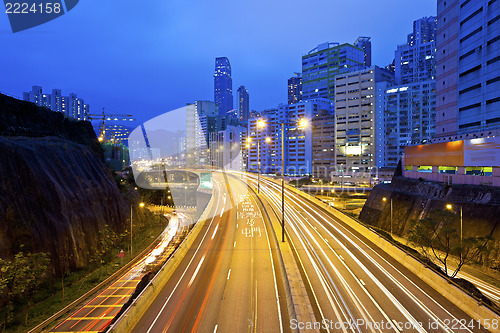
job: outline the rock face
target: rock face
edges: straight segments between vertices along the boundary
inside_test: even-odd
[[[392,199],[393,209],[393,231],[396,235],[405,236],[412,226],[412,220],[424,219],[432,211],[445,209],[446,204],[451,204],[455,213],[460,215],[460,207],[462,207],[463,219],[463,234],[464,238],[468,237],[489,235],[493,237],[488,257],[482,258],[485,264],[498,265],[494,263],[500,258],[500,188],[485,186],[463,185],[448,185],[439,183],[415,180],[398,176],[393,178],[392,184],[381,184],[374,187],[369,196],[360,214],[359,220],[390,232],[391,225],[391,214],[390,203]],[[383,201],[384,196],[388,199]]]
[[[0,167],[0,257],[9,258],[19,251],[50,252],[54,266],[54,273],[58,274],[85,265],[99,241],[99,232],[107,226],[117,232],[122,231],[127,218],[128,206],[122,197],[103,159],[99,143],[90,123],[71,120],[58,113],[37,106],[31,103],[16,100],[0,94]]]

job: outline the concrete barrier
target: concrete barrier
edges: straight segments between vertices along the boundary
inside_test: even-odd
[[[109,332],[124,333],[129,332],[135,327],[159,294],[181,262],[199,234],[205,224],[212,206],[216,203],[216,197],[213,195],[200,218],[181,244],[143,291],[110,329]]]
[[[290,186],[287,186],[287,190],[291,191],[311,201],[348,225],[384,251],[438,292],[458,307],[477,322],[484,323],[496,321],[497,326],[488,328],[490,332],[500,333],[500,316],[488,308],[484,306],[471,296],[442,276],[425,266],[419,261],[409,254],[388,241],[372,230],[327,204],[308,194]]]

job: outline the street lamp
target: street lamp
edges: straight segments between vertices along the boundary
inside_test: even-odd
[[[130,256],[132,260],[133,246],[133,204],[131,204],[131,208],[130,225]],[[145,205],[142,201],[139,205],[141,208],[145,206]]]
[[[390,229],[391,233],[391,237],[393,237],[393,202],[391,197],[390,202],[390,212],[391,224]],[[385,202],[387,201],[387,198],[385,197],[384,196],[382,200]]]
[[[259,135],[257,143],[258,153],[258,194],[260,193],[260,175],[261,171],[260,162],[260,137]],[[257,123],[257,127],[258,129],[262,128],[266,126],[266,122],[262,119],[259,119]],[[267,137],[266,140],[267,142]],[[260,135],[260,132],[259,133]]]
[[[282,166],[281,170],[282,180],[282,242],[286,241],[285,240],[285,235],[284,237],[285,231],[285,197],[284,193],[285,189],[284,182],[285,184],[284,175],[285,170],[284,165],[285,156],[284,151],[284,123],[281,123],[281,140]],[[308,125],[308,120],[304,118],[303,118],[299,120],[298,124],[301,129],[305,129]]]
[[[460,259],[462,259],[462,255],[463,237],[463,212],[462,205],[460,205]],[[447,204],[445,208],[451,211],[452,211],[453,207],[451,204]]]

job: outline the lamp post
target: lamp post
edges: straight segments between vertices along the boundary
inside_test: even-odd
[[[130,256],[132,260],[133,246],[133,204],[131,204],[131,208],[130,225]],[[141,208],[145,205],[142,201],[139,205]]]
[[[284,123],[281,123],[281,142],[282,164],[282,168],[281,172],[282,180],[282,242],[286,241],[285,240],[285,199],[284,172],[285,172],[284,163],[285,158],[284,151]],[[307,119],[303,118],[301,119],[300,119],[298,123],[299,127],[303,129],[308,126],[308,122]]]
[[[393,202],[391,197],[390,199],[390,217],[391,223],[390,227],[391,237],[393,237]],[[384,196],[382,200],[385,202],[387,201],[387,198],[385,197]]]
[[[260,162],[260,133],[258,130],[259,134],[258,132],[259,135],[257,143],[258,153],[258,190],[257,192],[259,195],[260,191],[260,175],[261,171]],[[259,129],[265,127],[266,124],[264,120],[262,119],[261,119],[257,121],[257,129]]]
[[[460,206],[460,259],[462,259],[463,237],[463,209],[461,204]],[[451,210],[453,209],[453,206],[451,204],[447,204],[446,207],[446,209]]]

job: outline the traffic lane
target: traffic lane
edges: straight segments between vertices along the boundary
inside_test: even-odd
[[[310,214],[315,215],[320,220],[315,222],[326,226],[329,231],[337,236],[340,236],[341,241],[356,258],[360,259],[361,263],[371,272],[380,272],[377,277],[383,285],[391,286],[390,290],[407,310],[414,315],[418,322],[423,323],[428,326],[437,323],[442,331],[448,330],[445,324],[448,322],[453,323],[461,319],[465,319],[468,323],[471,318],[405,268],[391,257],[349,227],[337,219],[331,217],[321,209],[314,209],[309,205],[302,205],[302,208],[308,210]],[[346,227],[342,233],[332,225],[335,222],[339,223]],[[357,274],[364,274],[365,270],[360,270],[358,262],[351,262],[353,268],[358,267]],[[350,259],[351,257],[346,251],[344,256]],[[483,331],[477,328],[472,331]],[[300,202],[300,198],[296,197],[297,202]],[[328,223],[321,223],[321,219]],[[470,330],[463,328],[464,332]],[[350,241],[354,241],[355,245]]]
[[[276,274],[278,270],[275,265],[276,259],[271,257],[276,255],[276,244],[273,248],[269,239],[267,222],[264,222],[261,210],[252,193],[248,191],[247,185],[231,177],[230,182],[234,197],[238,199],[238,213],[239,217],[235,227],[236,233],[233,245],[234,252],[230,268],[227,275],[227,282],[222,303],[217,326],[217,332],[239,332],[243,331],[258,332],[281,332],[283,328],[283,317],[289,318],[286,312],[286,306],[283,287],[278,285],[277,281],[281,281],[281,276]],[[285,324],[284,332],[289,331]]]
[[[355,281],[345,281],[344,286],[348,296],[359,301],[354,306],[358,309],[360,313],[364,314],[362,319],[366,322],[378,323],[395,321],[397,323],[411,323],[418,329],[419,321],[406,310],[388,290],[384,286],[379,283],[379,287],[383,289],[384,293],[376,293],[379,295],[389,294],[392,299],[382,299],[378,301],[374,299],[372,294],[365,287],[364,281],[358,279],[355,273],[346,265],[342,256],[337,255],[342,264],[335,268],[336,264],[330,265],[333,270],[337,271],[339,267],[345,266],[349,274],[342,272],[336,274],[342,280],[342,276],[352,276]],[[318,228],[315,226],[308,227],[302,226],[303,231],[308,229],[312,232],[316,232]],[[356,287],[357,284],[363,291],[355,290],[349,291],[350,288]],[[307,221],[307,217],[302,216],[296,220]],[[318,252],[322,252],[320,244],[316,244]],[[328,255],[324,255],[323,260],[329,261]],[[390,306],[389,312],[386,305],[390,305],[392,302],[394,306]],[[327,242],[320,234],[318,239],[323,239]],[[299,205],[296,209],[300,209],[304,208]],[[297,203],[296,198],[291,202]],[[384,304],[384,309],[379,305]],[[396,325],[391,329],[397,329]],[[309,235],[311,239],[315,236]],[[330,247],[330,243],[328,243],[327,248]],[[370,304],[373,305],[370,310]],[[355,264],[350,266],[356,267]],[[349,257],[345,255],[346,259]],[[389,324],[388,327],[393,326]],[[330,249],[334,252],[333,248]]]
[[[161,323],[166,324],[169,319],[169,314],[174,311],[177,305],[174,301],[170,302],[170,299],[175,296],[178,303],[179,298],[186,289],[189,280],[193,275],[203,255],[207,250],[210,244],[211,237],[213,234],[217,225],[222,217],[218,214],[222,204],[218,201],[209,211],[210,221],[206,221],[197,237],[181,262],[157,297],[153,302],[145,315],[140,320],[134,329],[135,332],[145,332],[158,322],[161,329]],[[214,195],[218,197],[221,192],[221,186],[214,182]],[[219,232],[213,237],[220,238],[222,233]]]

